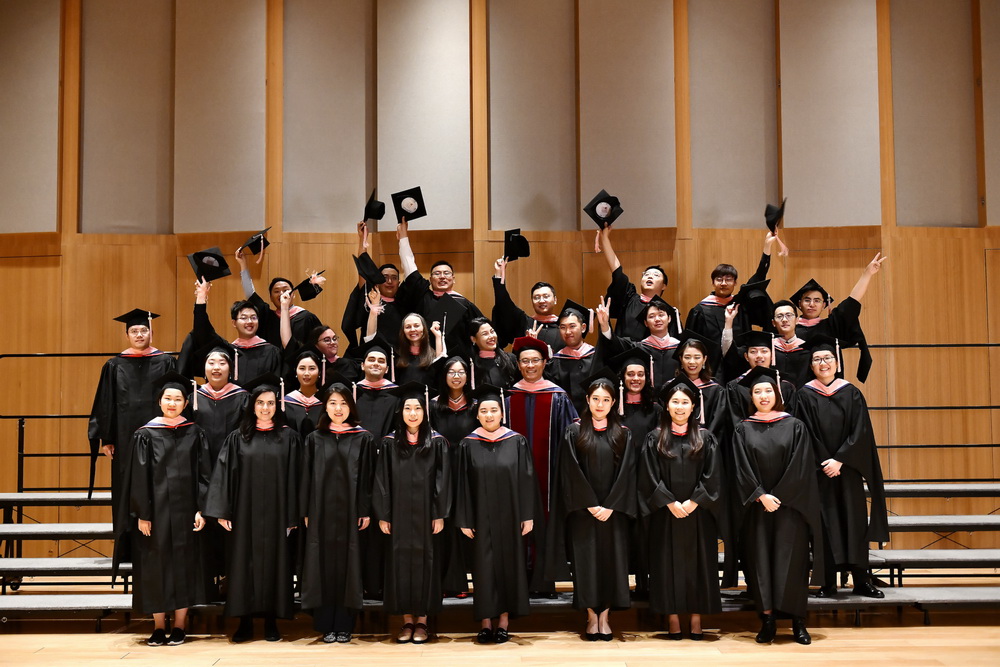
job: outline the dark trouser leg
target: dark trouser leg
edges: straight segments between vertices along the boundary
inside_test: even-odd
[[[355,614],[353,611],[341,606],[334,607],[332,631],[340,633],[341,632],[353,633],[355,621]]]

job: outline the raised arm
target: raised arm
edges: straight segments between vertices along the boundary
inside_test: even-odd
[[[404,216],[397,226],[397,236],[399,243],[399,252],[403,273],[403,280],[412,273],[417,271],[414,255],[410,246],[408,235],[408,224]]]
[[[381,296],[377,288],[373,288],[368,294],[367,298],[368,302],[368,316],[366,330],[365,341],[370,340],[377,332],[377,325],[379,312],[381,309]]]
[[[879,270],[882,263],[888,258],[881,256],[880,251],[865,268],[851,292],[849,296],[860,303],[865,294],[872,278]]]
[[[291,301],[291,291],[287,290],[281,293],[279,300],[280,306],[280,335],[283,348],[287,348],[292,338],[292,331],[289,312]]]
[[[255,292],[255,288],[247,266],[247,263],[244,251],[239,248],[235,252],[235,258],[240,267],[240,276],[241,282],[244,292],[244,298],[249,299]]]
[[[600,232],[601,245],[603,253],[608,264],[609,269],[612,273],[621,266],[621,264],[611,244],[611,227],[606,225]]]
[[[360,257],[366,251],[365,244],[366,238],[368,234],[367,225],[366,221],[357,222],[358,244],[357,256]],[[358,279],[358,286],[363,289],[365,286],[365,278],[359,274]]]

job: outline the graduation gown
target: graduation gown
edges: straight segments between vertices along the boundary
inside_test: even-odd
[[[804,617],[806,613],[810,564],[810,544],[812,544],[812,582],[819,585],[823,583],[823,554],[819,496],[816,482],[815,461],[808,431],[801,421],[785,413],[771,413],[776,416],[771,422],[752,417],[738,424],[733,437],[737,469],[737,485],[735,490],[744,506],[740,529],[741,546],[748,589],[754,598],[758,611],[771,610],[794,617]],[[768,513],[757,499],[766,493],[776,496],[782,504],[777,511]]]
[[[811,352],[802,346],[804,341],[795,335],[790,341],[776,336],[774,340],[775,344],[775,353],[774,366],[784,379],[788,380],[796,389],[800,388],[813,377],[810,366],[811,358]]]
[[[461,537],[472,545],[472,570],[475,593],[473,599],[476,620],[498,617],[503,612],[515,617],[529,614],[528,575],[524,539],[521,534],[521,523],[535,518],[538,505],[538,488],[535,481],[530,447],[525,437],[511,430],[495,441],[474,433],[461,441],[457,473],[458,485],[455,513],[455,526],[476,530],[473,540]]]
[[[611,317],[616,318],[614,333],[619,336],[628,338],[634,341],[643,339],[650,334],[648,329],[637,319],[640,313],[647,306],[648,300],[638,293],[635,286],[624,272],[620,265],[612,274],[612,279],[607,290],[607,298],[611,299],[612,306]],[[671,314],[671,322],[669,328],[670,336],[680,336],[682,323],[676,307]]]
[[[413,271],[401,282],[396,298],[406,313],[413,312],[421,314],[429,325],[434,321],[441,321],[447,347],[450,355],[458,355],[466,358],[470,356],[471,343],[467,334],[471,320],[484,316],[479,308],[469,299],[457,293],[451,293],[439,296],[430,290],[430,282],[417,271]],[[448,311],[452,311],[444,322],[444,314]],[[387,339],[395,340],[399,329],[396,334]],[[447,303],[450,299],[455,303]]]
[[[333,361],[323,358],[320,374],[317,386],[323,386],[327,383],[334,373],[340,373],[347,381],[354,382],[363,377],[360,367],[360,363],[355,359],[343,356],[339,356]],[[285,379],[287,387],[298,387],[295,365],[295,361],[298,356],[305,348],[298,339],[292,338],[283,351],[283,364],[286,370]]]
[[[630,571],[635,577],[637,591],[643,591],[647,589],[649,567],[648,558],[648,517],[637,516],[630,529]],[[653,402],[647,405],[641,402],[629,403],[627,393],[624,405],[624,414],[621,418],[622,424],[627,427],[636,443],[643,443],[648,433],[657,429],[663,409],[659,403]],[[637,474],[641,474],[637,466]]]
[[[343,607],[359,611],[363,605],[362,566],[364,558],[358,521],[362,517],[371,517],[371,487],[375,458],[375,443],[373,435],[358,426],[345,431],[317,430],[306,436],[303,447],[302,474],[299,486],[302,514],[310,519],[305,529],[301,597],[302,608],[307,610],[327,606]],[[365,531],[378,530],[377,521],[373,520]]]
[[[701,391],[704,401],[704,422],[703,426],[712,432],[718,443],[724,442],[731,431],[731,420],[727,400],[727,392],[725,388],[713,379],[707,382],[696,379],[695,383]]]
[[[498,347],[493,357],[482,357],[476,350],[471,358],[473,377],[470,377],[470,383],[477,387],[483,384],[491,384],[506,390],[510,388],[521,376],[514,356]]]
[[[735,429],[736,425],[748,417],[756,409],[751,407],[751,397],[749,388],[739,385],[739,381],[750,371],[746,371],[741,375],[728,382],[726,386],[726,404],[728,409],[730,429]],[[796,399],[797,391],[793,384],[782,377],[780,390],[782,399],[784,403],[784,410],[790,413],[794,412],[794,406]]]
[[[513,342],[515,338],[524,336],[526,331],[533,328],[541,323],[541,329],[538,334],[538,338],[547,344],[554,353],[562,348],[563,344],[558,325],[558,317],[547,322],[528,315],[513,302],[505,285],[500,278],[494,277],[492,281],[494,292],[494,306],[491,318],[495,325],[500,341],[499,347],[505,347]]]
[[[626,609],[631,605],[628,575],[629,525],[637,510],[635,455],[631,441],[631,433],[625,428],[626,444],[620,460],[616,462],[606,430],[595,431],[595,444],[587,451],[579,451],[576,445],[581,425],[575,422],[566,429],[558,459],[558,473],[547,537],[551,555],[547,570],[551,579],[560,580],[565,578],[567,561],[569,561],[574,589],[574,608],[579,609]],[[598,505],[614,510],[610,518],[602,522],[593,517],[587,508]]]
[[[324,404],[315,397],[311,400],[296,390],[285,395],[285,416],[288,424],[301,435],[303,439],[315,429],[324,410]]]
[[[386,436],[383,441],[377,464],[373,494],[373,506],[376,519],[392,524],[387,553],[384,595],[384,610],[390,614],[412,614],[421,616],[440,611],[442,604],[440,565],[432,530],[432,521],[449,517],[452,500],[452,484],[447,440],[434,431],[428,445],[396,445],[394,437]]]
[[[283,347],[280,332],[280,314],[274,311],[271,304],[254,292],[247,300],[256,306],[259,313],[259,326],[257,334],[269,343],[280,349]],[[322,323],[316,315],[301,307],[292,305],[289,311],[291,329],[293,338],[302,341],[306,340],[310,331]]]
[[[363,332],[367,330],[368,311],[366,304],[367,294],[363,288],[355,286],[350,293],[342,320],[342,329],[348,341],[350,348],[359,344],[358,328]],[[401,304],[394,298],[390,299],[381,296],[383,309],[377,319],[377,331],[383,335],[387,340],[395,340],[402,326],[402,320],[410,311],[403,312]]]
[[[703,446],[697,457],[692,458],[690,441],[684,437],[673,459],[663,455],[658,448],[660,433],[658,428],[646,437],[639,463],[639,505],[643,514],[649,517],[650,608],[654,613],[667,614],[695,613],[702,614],[722,612],[718,570],[718,540],[720,533],[722,475],[715,436],[709,431],[702,429]],[[699,505],[690,516],[678,520],[666,506],[676,502],[684,502],[690,498]]]
[[[124,352],[106,361],[102,368],[88,424],[88,436],[91,452],[91,466],[90,487],[92,491],[94,480],[93,472],[101,444],[114,445],[116,449],[111,461],[112,506],[116,511],[120,503],[120,492],[125,463],[131,459],[131,447],[132,437],[136,430],[160,414],[151,383],[168,372],[176,369],[176,363],[173,357],[152,347],[148,355],[131,355]]]
[[[860,351],[857,373],[857,377],[860,382],[865,382],[873,362],[864,333],[860,324],[861,303],[849,296],[837,306],[831,309],[827,318],[810,320],[801,317],[796,326],[796,335],[807,340],[813,335],[822,334],[838,339],[842,348],[846,348],[857,345]]]
[[[679,362],[673,357],[680,341],[672,336],[662,339],[652,335],[647,336],[637,343],[632,340],[616,335],[608,341],[608,356],[616,356],[628,350],[638,350],[650,357],[652,363],[649,381],[651,387],[655,390],[669,382],[675,377],[679,367]]]
[[[290,619],[294,615],[293,592],[294,555],[292,547],[297,535],[288,536],[288,529],[299,525],[298,485],[300,473],[301,437],[292,429],[286,426],[267,431],[255,430],[249,441],[235,430],[226,440],[212,476],[205,512],[207,516],[232,520],[228,558],[228,596],[225,608],[226,616],[237,616],[264,613]]]
[[[558,352],[554,353],[546,364],[545,377],[561,387],[569,396],[578,414],[582,411],[586,404],[586,388],[580,385],[598,368],[598,349],[585,342],[576,351],[565,346]]]
[[[206,569],[203,533],[193,531],[195,514],[202,509],[211,473],[208,443],[203,430],[186,419],[179,426],[165,426],[152,421],[136,431],[132,440],[123,505],[116,514],[116,540],[120,544],[130,539],[132,546],[133,578],[133,610],[143,614],[167,612],[208,602],[208,576]],[[151,521],[151,534],[147,537],[138,531],[137,520]],[[114,568],[116,572],[122,550],[116,548]]]
[[[236,384],[245,383],[261,375],[271,372],[281,375],[282,358],[280,348],[270,343],[260,335],[258,330],[257,338],[247,343],[238,338],[231,343],[236,349],[232,367],[232,382]],[[192,332],[182,347],[181,366],[189,376],[201,375],[200,369],[192,368],[192,364],[198,351],[215,342],[226,342],[215,330],[208,315],[206,304],[195,304]]]
[[[833,562],[826,565],[841,568],[868,569],[869,555],[869,542],[884,542],[889,540],[884,484],[872,426],[865,398],[857,387],[842,380],[836,380],[828,387],[815,380],[800,388],[795,405],[795,414],[805,425],[812,439],[825,540]],[[839,476],[830,478],[821,470],[821,462],[831,458],[843,463]],[[870,518],[864,483],[869,489],[871,502]]]

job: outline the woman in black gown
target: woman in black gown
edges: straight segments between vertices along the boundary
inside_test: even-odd
[[[458,465],[455,522],[473,546],[472,569],[475,588],[474,615],[482,623],[477,639],[479,643],[505,643],[508,639],[509,618],[528,615],[529,605],[526,551],[522,537],[532,531],[540,498],[534,474],[531,449],[525,437],[503,426],[504,404],[501,388],[491,385],[481,385],[476,391],[479,427],[462,440]]]
[[[253,615],[264,615],[265,640],[278,642],[281,638],[276,621],[276,617],[291,618],[294,614],[293,584],[294,556],[292,531],[299,524],[298,487],[300,471],[301,437],[286,425],[280,406],[280,380],[275,374],[266,374],[248,383],[249,401],[239,427],[226,440],[213,473],[205,509],[205,515],[218,519],[219,524],[230,533],[227,576],[229,584],[225,615],[241,617],[240,625],[233,637],[235,643],[253,639]]]
[[[719,501],[722,479],[716,440],[712,432],[699,426],[700,397],[697,388],[685,377],[678,377],[661,390],[666,407],[660,427],[647,436],[639,458],[639,504],[642,512],[649,516],[650,609],[655,613],[668,615],[668,639],[682,639],[679,614],[690,613],[690,638],[697,641],[703,638],[701,614],[722,612],[718,571]]]
[[[290,427],[299,433],[303,438],[314,430],[323,412],[322,404],[317,395],[319,390],[321,369],[319,356],[315,351],[307,350],[299,353],[295,359],[294,370],[298,388],[285,394],[285,418]]]
[[[629,524],[636,514],[637,506],[635,458],[629,430],[621,425],[615,406],[617,394],[617,377],[606,367],[586,381],[586,405],[580,421],[567,427],[558,455],[556,483],[548,537],[552,555],[549,575],[552,580],[565,580],[565,563],[570,562],[574,587],[574,608],[587,610],[588,616],[584,638],[589,641],[611,641],[613,636],[609,621],[609,610],[630,608],[630,596],[628,576]]]
[[[324,412],[316,429],[306,437],[304,445],[300,497],[306,532],[301,595],[302,609],[313,611],[315,630],[322,634],[324,642],[350,643],[356,615],[363,607],[362,554],[360,533],[370,526],[371,485],[375,453],[374,436],[361,427],[350,387],[336,380],[322,395]]]
[[[427,616],[440,610],[442,603],[439,557],[435,549],[435,536],[443,530],[445,518],[450,514],[452,485],[447,440],[430,427],[427,417],[426,387],[412,381],[406,385],[390,390],[400,401],[395,431],[383,439],[376,470],[372,504],[381,531],[389,536],[384,589],[384,608],[387,614],[403,614],[404,624],[396,639],[400,643],[424,644],[429,640]]]
[[[793,638],[800,644],[812,643],[805,622],[808,593],[811,541],[813,560],[813,583],[823,582],[823,552],[819,500],[812,443],[804,424],[784,411],[775,370],[758,365],[739,382],[751,392],[751,415],[736,425],[733,441],[737,478],[737,491],[744,505],[744,515],[741,522],[742,555],[745,559],[744,570],[749,590],[761,615],[762,627],[756,638],[758,643],[767,643],[775,639],[777,614],[792,618]]]

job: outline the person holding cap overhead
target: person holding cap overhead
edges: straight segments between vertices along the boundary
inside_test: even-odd
[[[885,595],[876,587],[869,573],[869,543],[889,541],[884,484],[872,425],[865,398],[859,389],[841,377],[840,348],[838,341],[823,335],[815,335],[807,342],[814,379],[804,385],[797,394],[794,413],[806,426],[812,438],[824,531],[826,584],[819,592],[820,598],[836,595],[836,571],[851,570],[854,594],[880,599]],[[870,499],[870,510],[866,494],[866,485]]]
[[[176,368],[175,359],[152,346],[152,320],[158,318],[158,314],[143,309],[134,309],[113,319],[124,324],[129,347],[105,362],[102,368],[88,423],[88,436],[91,452],[89,488],[93,491],[97,458],[100,452],[111,459],[112,509],[119,505],[125,463],[131,459],[131,435],[159,413],[154,396],[153,381]]]
[[[115,531],[117,546],[129,539],[133,546],[133,609],[142,615],[153,614],[155,630],[146,642],[148,646],[177,645],[184,643],[188,607],[208,602],[208,580],[205,564],[205,551],[201,533],[207,524],[202,514],[211,472],[208,443],[204,431],[183,415],[192,383],[184,377],[172,370],[152,382],[161,416],[152,419],[133,434],[130,458],[126,462],[121,506],[116,514]],[[166,612],[173,612],[172,629],[168,638],[166,631]],[[117,572],[121,552],[117,547],[113,570]]]
[[[646,436],[639,455],[639,506],[642,514],[649,518],[650,609],[655,613],[668,615],[668,639],[681,640],[680,613],[691,613],[689,638],[696,641],[703,639],[701,614],[722,612],[718,571],[718,540],[722,523],[722,479],[717,440],[711,432],[699,425],[700,391],[688,378],[679,376],[664,386],[660,393],[666,406],[658,427]]]
[[[384,263],[377,267],[367,250],[370,234],[367,219],[381,220],[385,207],[384,203],[371,200],[365,210],[366,220],[358,223],[357,228],[359,240],[357,254],[354,259],[358,275],[358,284],[351,290],[342,320],[342,328],[351,346],[358,345],[357,329],[365,329],[368,318],[368,306],[367,296],[371,289],[377,288],[381,298],[381,310],[378,322],[379,331],[384,337],[392,338],[400,328],[405,313],[400,312],[400,305],[395,299],[400,283],[400,275],[398,267],[392,263]]]
[[[239,643],[254,639],[253,616],[264,616],[264,636],[267,641],[280,641],[281,637],[276,621],[277,617],[292,618],[294,614],[293,579],[295,563],[291,533],[299,524],[301,516],[298,502],[301,450],[301,437],[285,423],[283,407],[283,381],[272,372],[254,379],[245,385],[250,396],[238,429],[231,433],[224,444],[211,478],[204,514],[215,519],[230,534],[227,571],[228,587],[225,615],[241,617],[232,641]]]
[[[549,282],[538,281],[531,288],[529,293],[533,311],[530,317],[514,303],[505,284],[506,272],[511,262],[521,257],[530,256],[530,247],[526,238],[520,234],[520,229],[505,231],[505,243],[504,256],[494,262],[494,274],[492,282],[494,291],[493,321],[498,324],[501,341],[500,347],[504,347],[516,337],[527,335],[534,330],[534,335],[548,344],[553,351],[557,351],[563,344],[558,327],[558,317],[555,309],[558,302],[555,289]]]
[[[440,611],[442,604],[440,563],[435,550],[435,535],[441,533],[452,506],[452,484],[447,440],[431,428],[429,420],[428,388],[418,383],[412,382],[390,390],[399,401],[394,433],[384,437],[376,468],[373,495],[373,507],[381,532],[389,537],[390,545],[386,566],[384,608],[387,614],[403,614],[404,624],[397,636],[397,643],[423,644],[431,639],[427,624],[428,615]]]
[[[529,614],[528,577],[523,536],[533,532],[535,515],[540,511],[540,499],[534,472],[531,450],[526,438],[505,426],[505,401],[502,388],[482,383],[476,390],[478,427],[461,440],[458,458],[454,521],[472,545],[472,573],[475,590],[473,609],[475,618],[482,623],[477,639],[480,644],[508,642],[509,619]]]
[[[785,411],[774,370],[758,365],[739,381],[750,394],[751,414],[736,426],[733,442],[736,465],[736,485],[733,489],[743,506],[739,527],[740,543],[748,589],[761,616],[762,626],[755,639],[759,643],[770,643],[775,637],[777,616],[792,617],[793,639],[800,644],[811,644],[811,637],[806,627],[806,616],[811,552],[813,583],[822,585],[824,578],[822,526],[812,443],[806,425]]]

